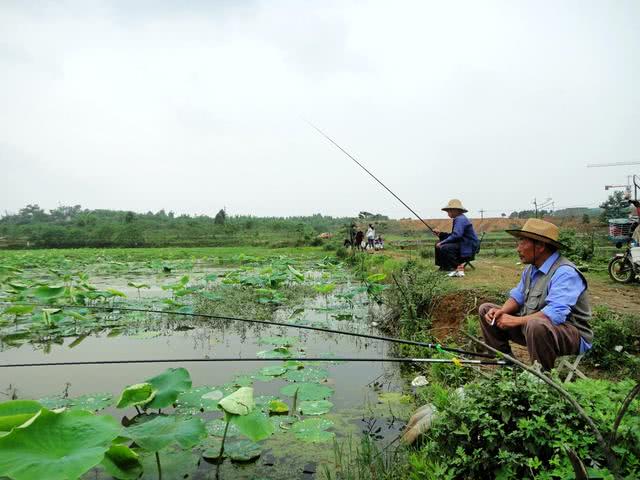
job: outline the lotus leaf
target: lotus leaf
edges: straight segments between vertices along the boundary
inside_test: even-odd
[[[288,371],[284,376],[288,381],[297,382],[319,382],[327,379],[329,375],[327,371],[323,369],[319,368],[309,367],[301,369]]]
[[[142,473],[143,469],[139,459],[139,455],[128,447],[123,445],[112,445],[106,453],[101,463],[107,472],[112,476],[118,479],[127,480],[137,479]]]
[[[192,383],[188,370],[181,368],[171,368],[166,370],[161,374],[146,380],[149,383],[157,390],[156,395],[146,407],[159,409],[167,407],[173,404],[181,393],[191,389]]]
[[[259,445],[249,440],[241,440],[239,441],[230,443],[226,446],[225,444],[224,455],[235,461],[244,461],[244,462],[256,459],[262,454],[262,447]]]
[[[86,410],[96,412],[104,409],[112,405],[113,401],[113,396],[109,393],[95,393],[81,396],[69,399],[68,400],[67,408],[75,410]]]
[[[302,362],[294,360],[288,360],[284,362],[284,366],[289,370],[296,370],[304,368],[304,364]]]
[[[176,401],[176,408],[183,410],[188,410],[193,413],[197,411],[215,411],[218,405],[218,401],[223,398],[224,394],[223,392],[215,387],[203,386],[193,388],[179,395]]]
[[[287,372],[287,368],[286,367],[276,366],[268,366],[270,367],[265,367],[260,370],[260,374],[267,376],[279,376]]]
[[[135,425],[126,429],[125,434],[135,441],[139,446],[146,450],[154,452],[158,451],[171,444],[177,443],[184,448],[189,448],[197,444],[200,440],[206,436],[206,430],[202,421],[200,418],[193,418],[186,420],[177,416],[167,416],[159,415],[152,419],[141,424]]]
[[[329,401],[325,400],[319,400],[317,401],[305,401],[301,402],[298,408],[303,415],[321,415],[326,413],[330,411],[334,404]]]
[[[280,432],[285,432],[291,430],[292,425],[300,420],[296,417],[284,415],[277,415],[279,416],[274,416],[270,418],[271,422],[274,427],[275,431]]]
[[[13,428],[21,425],[38,413],[42,407],[40,403],[30,400],[14,400],[3,403],[0,403],[0,435],[11,430]]]
[[[7,476],[17,480],[45,479],[50,480],[77,478],[96,465],[101,462],[113,439],[117,437],[121,429],[115,419],[105,416],[98,416],[85,411],[65,411],[57,413],[43,408],[37,415],[19,428],[15,428],[8,434],[0,439],[0,476]]]
[[[231,415],[230,422],[239,428],[241,433],[254,441],[259,441],[267,438],[273,434],[274,428],[268,417],[259,410],[253,410],[252,412],[246,415]]]
[[[62,296],[65,292],[65,287],[63,286],[56,287],[52,287],[44,285],[33,289],[33,295],[39,299],[44,300],[48,300]]]
[[[200,445],[203,450],[202,453],[202,457],[207,461],[213,462],[217,462],[220,458],[220,453],[222,445],[222,438],[207,438],[204,443]],[[222,453],[224,458],[226,455],[226,451]]]
[[[309,400],[311,401],[316,400],[322,400],[328,398],[333,394],[333,390],[328,387],[314,383],[294,383],[296,384],[291,384],[284,387],[280,390],[281,394],[293,397],[297,392],[297,399],[302,401]]]
[[[309,419],[306,419],[293,425],[292,429],[298,439],[308,442],[320,443],[331,440],[336,435],[332,432],[327,432],[326,430],[332,427],[333,423],[329,420],[318,418],[313,418]]]
[[[270,413],[277,414],[285,414],[289,412],[289,408],[288,405],[280,400],[272,400],[269,404],[268,408]]]
[[[160,460],[163,479],[182,479],[190,477],[196,469],[199,460],[199,456],[195,455],[190,451],[166,449],[158,453]],[[156,458],[154,454],[141,456],[141,462],[143,466],[144,473],[140,480],[158,480],[159,477],[156,462]]]
[[[126,408],[132,406],[144,405],[152,401],[156,394],[156,390],[152,384],[148,383],[142,383],[129,386],[124,389],[116,405],[116,408]]]
[[[6,308],[3,312],[3,314],[12,314],[18,316],[29,314],[34,310],[34,306],[24,305],[13,305],[13,306]]]
[[[236,391],[219,401],[219,407],[229,414],[240,415],[246,415],[252,411],[255,407],[255,403],[253,397],[253,388],[249,387],[241,387]]]
[[[208,433],[213,436],[218,437],[223,437],[226,424],[224,420],[220,419],[216,419],[206,424],[206,428]],[[227,433],[227,437],[235,437],[241,434],[240,430],[234,424],[230,424]]]
[[[265,358],[282,358],[291,357],[291,352],[286,348],[281,346],[275,348],[271,350],[259,351],[257,354],[258,357]]]
[[[287,265],[289,270],[294,276],[297,280],[302,281],[304,280],[304,275],[299,271],[292,266],[291,265]]]

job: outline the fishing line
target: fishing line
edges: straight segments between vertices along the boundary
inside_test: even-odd
[[[33,303],[13,302],[0,302],[3,305],[16,305],[35,306],[49,308],[69,309],[70,308],[81,308],[99,310],[107,310],[111,311],[116,310],[134,312],[179,315],[193,317],[201,317],[211,319],[236,321],[250,323],[260,324],[283,327],[295,328],[305,330],[317,331],[355,337],[423,347],[433,349],[439,351],[486,358],[496,358],[493,354],[478,352],[472,352],[460,349],[435,344],[383,336],[378,336],[325,328],[262,320],[197,313],[160,311],[156,310],[125,307],[111,306],[61,305],[45,305]]]
[[[0,365],[0,368],[35,367],[60,366],[100,365],[119,364],[176,363],[217,362],[252,362],[277,361],[281,362],[288,361],[321,362],[374,362],[397,363],[433,363],[475,366],[485,365],[498,366],[505,366],[509,363],[503,360],[488,360],[425,358],[398,358],[394,357],[384,358],[349,358],[315,357],[275,358],[243,358],[231,357],[229,358],[195,358],[120,360],[88,361],[55,362],[45,363],[27,363],[5,364]]]
[[[404,206],[412,213],[435,235],[437,235],[433,228],[429,225],[410,207],[391,190],[361,163],[338,144],[331,138],[321,130],[313,124],[307,120],[305,120],[309,125],[317,131],[334,145],[358,165],[384,188],[390,193]]]

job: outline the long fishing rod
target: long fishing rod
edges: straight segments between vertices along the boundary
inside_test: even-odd
[[[64,309],[75,308],[81,308],[99,310],[115,310],[135,312],[177,315],[222,320],[226,320],[293,328],[304,330],[318,331],[326,333],[331,333],[375,340],[379,340],[402,344],[411,345],[433,349],[440,351],[487,358],[495,358],[495,355],[486,353],[476,352],[472,352],[455,348],[443,346],[439,344],[428,343],[391,337],[371,335],[319,327],[253,319],[197,313],[181,312],[170,312],[158,310],[113,306],[62,305],[46,305],[34,303],[16,302],[0,302],[1,305],[18,305],[33,306]]]
[[[307,120],[306,121],[307,123],[340,150],[358,165],[384,188],[390,193],[412,213],[435,235],[437,235],[434,229],[428,224],[408,205],[362,164],[348,152],[337,143],[325,133],[313,124]]]
[[[348,358],[314,357],[279,358],[232,358],[187,358],[165,359],[143,359],[121,360],[87,361],[54,362],[44,363],[27,363],[1,364],[0,368],[36,367],[57,366],[107,365],[108,364],[137,364],[160,363],[185,363],[208,362],[249,362],[282,361],[327,362],[374,362],[397,363],[433,363],[475,366],[491,365],[494,366],[505,366],[509,363],[503,360],[495,360],[491,361],[483,360],[464,359],[418,358],[399,358],[395,357],[383,358]]]

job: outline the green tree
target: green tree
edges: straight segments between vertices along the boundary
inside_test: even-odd
[[[582,222],[584,224],[588,224],[590,223],[590,219],[589,215],[585,213],[584,215],[583,213]]]
[[[225,211],[224,208],[219,210],[214,219],[214,223],[219,225],[223,225],[224,224],[226,220],[226,216],[227,216]]]
[[[624,191],[616,191],[608,197],[608,199],[599,206],[603,211],[601,215],[601,219],[603,223],[607,223],[608,220],[614,218],[623,218],[628,216],[629,212],[628,208],[630,203],[624,197]]]

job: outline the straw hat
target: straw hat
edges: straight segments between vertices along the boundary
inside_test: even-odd
[[[444,211],[451,210],[458,209],[456,210],[460,210],[464,213],[469,211],[468,210],[464,208],[460,200],[458,199],[451,199],[446,206],[441,209]]]
[[[549,244],[554,246],[557,248],[564,248],[565,246],[558,241],[559,235],[559,230],[557,226],[549,222],[535,218],[529,218],[521,229],[506,230],[507,233],[519,238],[523,237]]]

